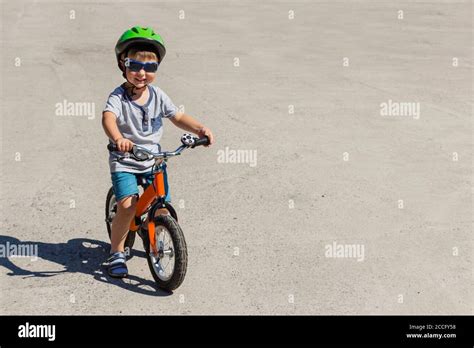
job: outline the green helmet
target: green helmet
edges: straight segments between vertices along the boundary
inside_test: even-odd
[[[120,63],[120,57],[122,53],[126,54],[131,47],[137,44],[145,44],[150,46],[158,56],[160,62],[162,61],[165,55],[166,51],[162,37],[158,34],[154,32],[153,28],[145,28],[136,26],[124,32],[119,39],[115,47],[115,52],[117,59],[118,64],[120,69],[122,70],[122,67]]]

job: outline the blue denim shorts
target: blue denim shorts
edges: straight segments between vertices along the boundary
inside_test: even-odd
[[[128,196],[134,195],[138,195],[139,193],[138,185],[140,177],[146,178],[146,184],[144,188],[145,189],[152,183],[154,176],[152,172],[142,173],[134,173],[119,171],[111,174],[113,189],[117,202],[124,198]],[[164,180],[166,196],[165,199],[168,203],[171,201],[167,177],[166,165],[164,165]]]

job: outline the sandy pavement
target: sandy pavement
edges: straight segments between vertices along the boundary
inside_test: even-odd
[[[2,5],[1,92],[1,218],[0,247],[27,245],[37,252],[37,258],[0,257],[0,314],[473,314],[472,190],[472,1],[397,2],[393,1],[192,1],[115,2],[2,1]],[[171,295],[156,290],[139,239],[129,264],[130,278],[122,281],[108,279],[100,266],[109,250],[104,220],[105,195],[111,184],[107,163],[106,138],[101,125],[101,112],[108,94],[123,81],[112,50],[121,32],[134,25],[152,26],[164,37],[168,52],[155,81],[175,102],[214,131],[218,143],[209,148],[196,148],[169,162],[171,193],[188,243],[189,265],[185,283]],[[175,149],[183,132],[165,120],[164,149]],[[57,103],[87,103],[91,114],[60,114]],[[232,153],[244,155],[239,163],[233,163]]]

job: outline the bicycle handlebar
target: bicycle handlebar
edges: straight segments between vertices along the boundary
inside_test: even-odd
[[[194,137],[189,134],[184,134],[181,138],[182,145],[172,152],[162,152],[154,153],[145,148],[138,145],[134,145],[131,151],[127,152],[131,155],[128,155],[132,157],[138,161],[144,161],[152,159],[166,159],[175,156],[180,155],[183,150],[187,148],[193,148],[197,146],[209,145],[210,141],[208,137],[200,138]],[[106,148],[110,151],[119,151],[116,144],[109,143]]]
[[[206,146],[210,144],[210,141],[208,137],[206,136],[202,138],[197,138],[195,141],[194,146],[193,144],[192,148],[199,146]]]

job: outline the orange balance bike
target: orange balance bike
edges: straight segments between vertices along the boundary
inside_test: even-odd
[[[182,145],[173,152],[162,152],[154,153],[142,147],[134,145],[131,151],[123,154],[125,155],[118,160],[130,157],[138,161],[156,160],[152,169],[154,176],[152,183],[147,186],[146,179],[138,183],[144,190],[137,201],[135,215],[131,222],[125,244],[125,253],[130,255],[137,234],[141,237],[144,247],[149,268],[154,279],[159,288],[169,291],[176,289],[182,284],[186,273],[187,265],[187,249],[183,232],[178,223],[178,218],[175,210],[170,203],[165,201],[164,165],[170,157],[178,156],[185,149],[203,145],[210,145],[207,137],[197,138],[185,133],[181,138]],[[113,188],[109,189],[106,200],[106,222],[109,239],[111,236],[111,225],[117,210],[117,204]],[[169,215],[155,215],[156,211],[162,208],[168,209]],[[116,144],[107,144],[108,151],[118,151]],[[143,227],[147,222],[147,228]]]

